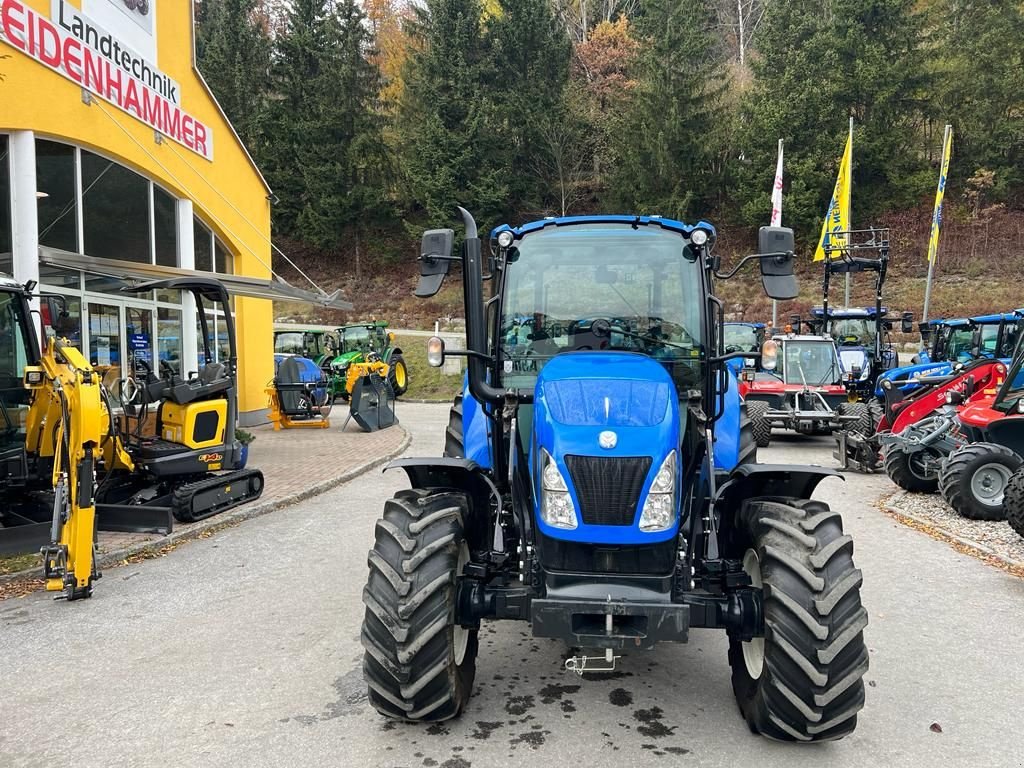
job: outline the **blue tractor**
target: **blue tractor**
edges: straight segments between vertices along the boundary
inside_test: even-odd
[[[869,621],[858,592],[862,580],[839,514],[809,497],[821,480],[837,473],[820,467],[758,464],[748,416],[726,362],[752,353],[723,353],[722,308],[713,284],[757,260],[768,296],[788,300],[796,295],[792,230],[764,227],[759,232],[759,252],[720,275],[713,226],[645,216],[590,216],[547,219],[495,230],[486,260],[472,215],[460,208],[466,232],[460,255],[453,255],[453,230],[431,230],[423,235],[417,296],[434,296],[453,261],[461,263],[467,325],[467,350],[447,350],[439,337],[427,342],[430,364],[441,365],[447,354],[468,357],[467,381],[451,408],[443,456],[399,459],[387,467],[405,470],[412,486],[387,501],[369,554],[362,641],[369,701],[384,716],[407,721],[443,721],[464,711],[473,689],[480,622],[503,619],[526,622],[535,637],[560,639],[568,648],[563,667],[580,674],[611,671],[623,653],[645,651],[660,642],[685,642],[694,627],[727,632],[733,691],[751,730],[779,740],[807,742],[838,739],[853,731],[864,700],[863,676],[869,665],[862,631]]]

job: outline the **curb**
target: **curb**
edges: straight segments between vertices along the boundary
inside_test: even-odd
[[[1024,561],[1020,561],[1009,558],[1002,554],[981,543],[952,532],[943,527],[937,526],[933,520],[910,513],[895,507],[892,502],[904,497],[908,492],[901,490],[884,501],[884,510],[898,518],[904,518],[926,528],[940,533],[950,541],[964,547],[975,551],[1010,568],[1024,570]]]
[[[99,555],[96,560],[97,568],[111,567],[131,556],[146,552],[154,552],[170,545],[175,545],[198,538],[205,533],[233,526],[244,521],[265,515],[323,493],[350,481],[367,472],[399,456],[407,450],[413,441],[409,432],[397,424],[404,437],[395,450],[357,466],[337,476],[320,482],[308,488],[280,499],[247,505],[207,519],[186,530],[174,531],[158,539],[129,546]],[[40,566],[0,576],[0,585],[22,580],[41,577],[43,572]]]

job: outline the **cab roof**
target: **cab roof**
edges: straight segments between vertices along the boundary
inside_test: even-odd
[[[831,318],[850,318],[854,319],[865,318],[871,319],[876,317],[876,309],[873,307],[833,308],[830,307],[828,313]],[[811,309],[811,314],[816,317],[824,317],[824,307],[815,307]],[[886,316],[889,310],[886,306],[881,308],[880,316]]]
[[[714,225],[702,220],[692,225],[683,222],[654,215],[601,215],[550,217],[526,223],[516,227],[504,224],[494,228],[491,233],[492,239],[503,231],[511,231],[517,239],[525,235],[551,227],[560,227],[589,224],[632,224],[636,226],[657,226],[670,231],[677,232],[687,237],[696,229],[704,229],[713,240],[717,235]]]
[[[737,321],[732,321],[724,323],[725,326],[739,326],[748,327],[759,330],[766,327],[764,323],[747,322]]]

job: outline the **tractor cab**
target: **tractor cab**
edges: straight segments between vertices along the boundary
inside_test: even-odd
[[[892,327],[892,321],[888,319],[888,307],[842,308],[829,309],[827,321],[824,308],[816,307],[811,312],[813,325],[823,330],[835,341],[846,378],[856,389],[870,390],[874,380],[882,372],[890,370],[898,365],[898,357],[888,333]],[[903,322],[906,329],[912,328],[911,319],[905,318]],[[876,360],[876,354],[880,354],[880,358]]]
[[[758,353],[765,339],[766,327],[764,323],[728,322],[723,324],[723,346],[726,354],[741,352]],[[728,365],[735,374],[739,374],[743,366],[743,358],[739,358],[729,361]]]
[[[387,321],[374,321],[373,322],[349,324],[336,329],[339,346],[331,368],[337,375],[348,376],[350,367],[354,365],[385,363],[388,367],[387,379],[395,396],[404,394],[409,387],[408,372],[402,349],[395,344],[395,334],[387,330]],[[353,376],[349,376],[349,381],[353,380]]]

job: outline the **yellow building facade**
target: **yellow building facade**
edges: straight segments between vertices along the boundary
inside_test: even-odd
[[[138,359],[166,361],[182,374],[197,370],[204,347],[193,301],[175,291],[134,297],[119,290],[134,281],[190,274],[216,274],[232,293],[239,348],[239,408],[243,425],[260,422],[265,415],[265,385],[273,377],[272,298],[302,299],[303,292],[271,278],[270,190],[195,66],[192,3],[188,0],[0,0],[0,270],[21,282],[36,280],[44,292],[64,295],[68,314],[58,322],[43,311],[43,332],[64,334],[80,344],[94,366],[121,375]],[[211,315],[208,340],[215,356],[224,352],[223,322]]]

